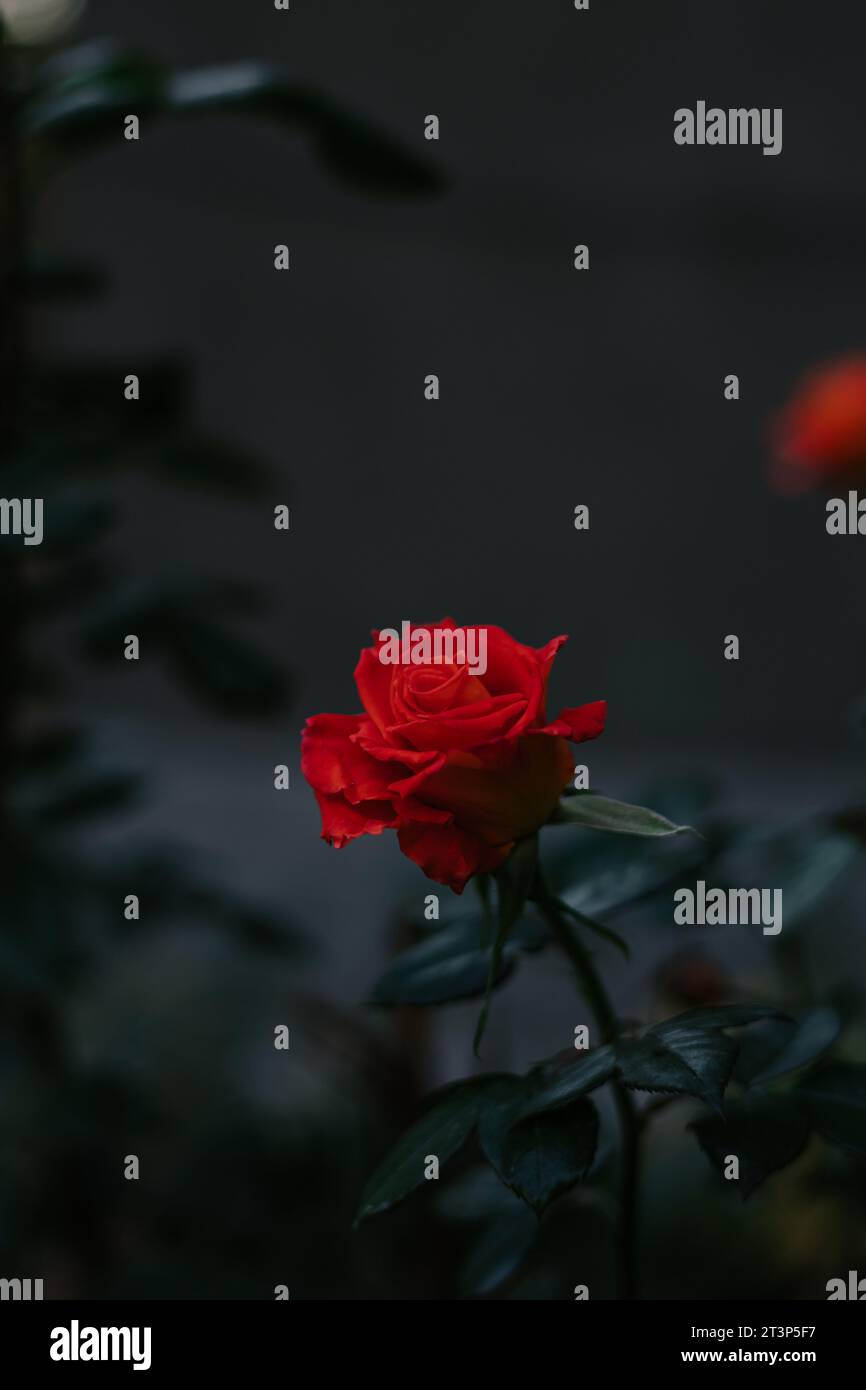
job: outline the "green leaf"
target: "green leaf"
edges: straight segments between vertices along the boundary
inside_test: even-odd
[[[362,192],[388,196],[418,197],[441,193],[447,185],[442,173],[417,157],[404,145],[357,116],[351,117],[330,103],[318,102],[312,115],[311,128],[316,136],[316,146],[319,156],[332,173]]]
[[[541,1064],[530,1073],[533,1083],[519,1112],[515,1116],[515,1122],[520,1114],[536,1114],[562,1106],[603,1084],[614,1076],[616,1069],[616,1054],[612,1045],[605,1045],[588,1052],[573,1051]]]
[[[682,833],[692,828],[686,826],[676,825],[660,814],[642,807],[634,806],[590,793],[582,796],[562,798],[548,824],[567,824],[631,835],[646,836],[666,836]]]
[[[656,1025],[650,1030],[663,1036],[670,1029],[677,1029],[682,1026],[695,1027],[710,1029],[724,1029],[734,1027],[741,1027],[767,1019],[787,1020],[787,1015],[772,1006],[756,1005],[719,1005],[692,1009]]]
[[[441,1166],[461,1148],[475,1129],[482,1101],[512,1086],[512,1077],[491,1074],[451,1085],[433,1094],[426,1112],[399,1141],[376,1171],[364,1191],[355,1224],[367,1217],[385,1211],[406,1197],[424,1181],[425,1163],[428,1155],[436,1155]]]
[[[459,1277],[459,1291],[464,1296],[484,1297],[497,1291],[517,1272],[535,1242],[538,1231],[538,1223],[530,1210],[509,1198],[514,1208],[504,1211],[486,1225],[466,1260]]]
[[[123,51],[110,43],[83,46],[76,50],[55,80],[43,86],[22,108],[22,127],[26,135],[50,138],[55,150],[70,151],[111,135],[122,138],[122,118],[131,112],[143,116],[159,108],[164,99],[166,79],[162,66],[147,57]]]
[[[617,1076],[636,1089],[695,1095],[718,1109],[739,1046],[721,1030],[748,1024],[770,1017],[784,1017],[771,1007],[744,1005],[696,1009],[586,1053],[564,1054],[533,1069],[529,1075],[530,1087],[514,1121],[522,1114],[537,1113],[563,1105]]]
[[[284,674],[278,665],[243,639],[222,630],[215,624],[189,620],[178,624],[172,637],[162,641],[162,652],[178,677],[199,700],[217,713],[237,717],[274,715],[284,707],[288,691],[288,684]]]
[[[617,1046],[618,1070],[625,1084],[636,1089],[687,1094],[702,1100],[717,1110],[721,1109],[724,1090],[730,1081],[739,1045],[722,1030],[746,1025],[771,1017],[784,1017],[779,1011],[767,1006],[733,1005],[693,1009],[652,1027],[635,1037],[622,1040]]]
[[[711,1162],[723,1176],[728,1156],[735,1155],[739,1160],[739,1180],[729,1180],[729,1185],[738,1187],[743,1200],[749,1197],[769,1174],[793,1162],[803,1150],[809,1138],[809,1123],[802,1106],[789,1096],[751,1095],[727,1105],[724,1117],[704,1116],[690,1126]]]
[[[551,942],[551,935],[548,925],[538,917],[525,915],[518,920],[511,932],[510,943],[527,953],[537,953]]]
[[[696,836],[672,836],[640,838],[615,836],[591,836],[568,839],[566,852],[558,854],[552,867],[552,880],[556,886],[558,898],[570,908],[581,912],[596,920],[617,909],[651,896],[671,884],[682,884],[685,876],[693,874],[707,859],[708,846]]]
[[[189,366],[176,359],[143,359],[133,364],[142,381],[142,395],[132,408],[123,395],[123,376],[115,364],[99,362],[78,366],[58,363],[37,373],[32,404],[38,443],[26,460],[31,492],[34,467],[53,480],[80,482],[82,477],[115,475],[121,470],[138,470],[175,485],[196,487],[235,496],[263,497],[271,471],[245,447],[201,432],[186,422],[193,403]]]
[[[138,76],[146,80],[148,70],[161,71],[159,65],[124,44],[108,37],[68,45],[46,56],[32,72],[31,91],[36,97],[48,92],[64,91],[68,92],[88,87],[95,76],[115,77],[119,80],[133,79]]]
[[[374,986],[369,1003],[381,1006],[413,1005],[428,1006],[482,996],[486,991],[493,957],[483,914],[472,914],[432,930],[422,941],[399,954],[387,967]],[[509,977],[521,953],[537,951],[549,941],[549,932],[540,920],[523,916],[512,928],[508,939],[504,944],[496,978],[490,987],[495,989]]]
[[[315,142],[320,157],[338,176],[367,190],[387,194],[417,195],[439,191],[444,180],[429,164],[373,125],[345,111],[325,97],[311,89],[292,83],[279,68],[259,62],[192,71],[175,76],[169,84],[168,105],[173,112],[192,113],[219,110],[258,115],[307,133]]]
[[[560,835],[551,841],[549,857],[550,880],[571,906],[593,917],[658,891],[673,881],[683,881],[684,874],[702,865],[712,850],[712,844],[696,835],[650,835],[640,838],[623,835]],[[708,809],[708,788],[692,779],[674,778],[673,783],[652,783],[637,797],[637,805],[651,806],[674,824],[694,824]]]
[[[781,1020],[768,1019],[748,1031],[740,1041],[740,1047],[734,1071],[734,1079],[740,1086],[751,1087],[752,1079],[772,1063],[783,1050],[797,1031],[797,1024],[793,1019]]]
[[[852,1063],[836,1062],[808,1074],[798,1083],[794,1093],[803,1099],[813,1126],[830,1144],[860,1154],[866,1154],[866,1066]]]
[[[715,883],[722,887],[761,883],[770,884],[783,892],[785,931],[790,929],[824,903],[828,894],[858,858],[862,851],[855,836],[836,830],[829,830],[817,822],[786,827],[782,830],[750,829],[736,837],[719,861],[714,875]]]
[[[440,175],[414,153],[372,125],[346,112],[313,90],[293,82],[275,65],[254,62],[226,65],[169,75],[154,61],[109,45],[95,45],[77,51],[72,60],[25,105],[22,116],[25,133],[44,141],[55,155],[72,154],[107,140],[121,140],[123,116],[134,113],[143,118],[216,112],[261,116],[311,137],[324,163],[342,179],[375,193],[408,196],[436,192],[444,183]]]
[[[570,1189],[586,1175],[594,1160],[598,1138],[598,1113],[589,1099],[583,1097],[553,1111],[533,1114],[500,1132],[482,1125],[481,1136],[485,1152],[504,1183],[508,1186],[540,1216],[550,1203]]]
[[[522,912],[535,879],[538,853],[538,837],[534,835],[518,842],[503,865],[495,874],[498,896],[498,924],[489,963],[484,1002],[477,1022],[473,1044],[474,1053],[477,1057],[486,1027],[492,990],[500,975],[505,947],[509,932]]]
[[[481,996],[486,990],[493,962],[493,950],[481,947],[481,923],[476,917],[467,921],[454,923],[435,932],[427,939],[400,954],[378,979],[369,1001],[378,1005],[432,1005]],[[506,947],[501,956],[491,989],[504,981],[513,968],[515,952]]]
[[[272,714],[283,708],[289,686],[279,665],[241,638],[225,631],[207,615],[212,610],[224,611],[227,605],[250,604],[247,586],[213,585],[193,591],[160,587],[127,596],[112,603],[109,612],[90,624],[84,635],[85,654],[96,660],[112,660],[121,649],[125,634],[134,633],[140,637],[142,660],[154,655],[162,659],[195,696],[217,713],[239,716]]]
[[[819,1007],[810,1010],[787,1038],[777,1054],[753,1075],[750,1082],[752,1086],[763,1085],[811,1063],[834,1043],[840,1033],[841,1021],[835,1011],[827,1007]]]
[[[730,1078],[737,1052],[737,1043],[723,1032],[699,1027],[680,1026],[668,1030],[664,1037],[650,1030],[641,1037],[622,1040],[617,1046],[617,1069],[626,1085],[634,1089],[690,1095],[702,1100],[715,1109],[721,1109],[724,1090]]]
[[[751,1005],[728,1005],[710,1009],[697,1009],[588,1052],[566,1052],[534,1067],[524,1076],[496,1077],[496,1088],[484,1098],[478,1118],[482,1147],[496,1164],[505,1163],[503,1153],[507,1132],[530,1118],[561,1109],[618,1076],[635,1090],[658,1091],[696,1096],[719,1110],[739,1045],[723,1031],[769,1017],[783,1017],[774,1009]]]
[[[549,861],[549,876],[559,900],[597,921],[617,909],[652,896],[671,884],[683,884],[707,859],[714,847],[697,834],[636,837],[617,835],[597,835],[555,838]],[[702,780],[678,778],[651,784],[638,799],[639,804],[652,806],[675,824],[692,823],[708,811],[710,790]]]
[[[113,904],[122,899],[130,883],[147,883],[147,913],[142,925],[159,923],[167,917],[196,919],[225,929],[246,945],[284,955],[301,955],[306,943],[281,906],[236,894],[222,882],[215,882],[192,860],[188,850],[151,846],[122,857],[112,856],[110,870],[99,873],[98,884],[102,896]],[[117,919],[113,907],[112,920]]]
[[[269,65],[249,63],[194,71],[178,75],[169,82],[168,109],[184,114],[213,110],[241,112],[258,115],[303,131],[312,138],[322,160],[337,176],[367,191],[408,196],[437,192],[443,185],[443,178],[426,162],[368,122],[346,112],[314,90],[291,83],[279,69]]]
[[[191,70],[173,75],[169,87],[169,106],[177,112],[190,113],[217,111],[249,112],[294,126],[305,124],[316,107],[317,98],[310,90],[288,81],[283,73],[275,66],[257,62],[250,62]]]

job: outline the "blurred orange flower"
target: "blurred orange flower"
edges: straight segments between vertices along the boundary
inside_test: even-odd
[[[783,491],[803,491],[826,484],[851,481],[859,477],[866,478],[866,353],[826,364],[807,375],[773,425],[773,480]]]

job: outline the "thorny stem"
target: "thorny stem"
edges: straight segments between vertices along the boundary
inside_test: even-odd
[[[622,1149],[617,1227],[617,1293],[621,1300],[637,1299],[637,1262],[636,1253],[641,1121],[630,1092],[620,1080],[612,1083],[622,1138]],[[546,919],[557,942],[570,961],[582,991],[588,1000],[603,1042],[613,1042],[619,1034],[619,1023],[604,984],[591,956],[555,898],[538,877],[536,891],[536,903]]]

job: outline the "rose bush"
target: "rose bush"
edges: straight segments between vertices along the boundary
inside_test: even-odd
[[[564,710],[549,723],[545,711],[548,679],[555,656],[567,638],[559,635],[537,650],[519,643],[500,627],[487,627],[487,668],[483,676],[472,675],[465,665],[383,665],[376,646],[364,649],[354,673],[363,713],[313,715],[302,734],[302,770],[314,791],[321,811],[323,837],[338,849],[358,836],[396,829],[401,850],[431,878],[461,892],[470,877],[499,867],[518,840],[533,833],[548,820],[574,770],[567,740],[578,742],[598,736],[604,728],[606,709],[604,700]],[[455,628],[453,620],[445,619],[435,627]]]
[[[866,355],[858,355],[825,365],[807,376],[775,423],[773,443],[774,479],[784,490],[799,491],[815,486],[866,476]]]
[[[485,1229],[471,1255],[471,1287],[485,1297],[543,1256],[535,1235],[548,1210],[581,1183],[609,1185],[607,1118],[596,1093],[607,1090],[619,1132],[614,1286],[619,1299],[636,1299],[644,1138],[657,1111],[679,1099],[704,1103],[708,1111],[689,1126],[713,1166],[725,1179],[733,1141],[743,1165],[739,1192],[746,1198],[772,1173],[797,1159],[815,1132],[845,1148],[863,1149],[866,1067],[825,1061],[841,1025],[835,1010],[819,1006],[794,1019],[772,1004],[726,1002],[732,985],[719,969],[690,955],[656,981],[670,1000],[691,1006],[684,1013],[645,1024],[619,1017],[592,949],[600,942],[629,955],[628,941],[608,923],[610,912],[642,901],[669,915],[672,883],[709,880],[738,844],[730,824],[696,838],[666,814],[591,792],[561,797],[572,776],[571,741],[595,737],[605,727],[604,701],[568,709],[549,721],[545,711],[549,675],[563,636],[533,650],[498,628],[459,629],[448,619],[437,628],[407,624],[373,635],[380,643],[362,652],[355,674],[363,712],[314,716],[303,731],[302,766],[321,807],[324,837],[334,845],[394,827],[403,850],[433,878],[461,892],[471,876],[478,875],[479,905],[427,918],[417,940],[389,961],[368,998],[379,1008],[422,1008],[480,1000],[472,1047],[478,1058],[495,994],[526,957],[556,949],[571,969],[587,1022],[553,1055],[522,1072],[481,1072],[446,1084],[427,1098],[422,1113],[383,1157],[361,1194],[355,1224],[385,1212],[428,1185],[430,1154],[444,1164],[468,1147],[538,1219],[496,1237],[496,1283],[485,1261]],[[669,804],[703,805],[703,795],[681,785],[668,792]],[[777,862],[801,865],[803,827]],[[577,847],[565,854],[541,845],[549,837],[577,835]],[[801,1079],[782,1093],[766,1085],[795,1071]],[[742,1042],[735,1034],[753,1025],[763,1031]],[[592,837],[613,836],[605,850],[592,849]],[[745,828],[746,846],[755,844],[752,826]]]

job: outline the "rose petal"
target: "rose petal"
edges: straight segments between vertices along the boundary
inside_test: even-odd
[[[385,829],[396,828],[398,823],[390,803],[384,802],[367,801],[358,806],[352,805],[341,795],[327,795],[314,791],[322,817],[322,837],[336,848],[342,848],[350,841],[366,834],[378,835]]]
[[[536,738],[528,735],[515,742],[500,747],[498,760],[494,761],[493,754],[482,763],[476,757],[471,763],[461,754],[450,755],[444,768],[429,775],[417,789],[416,795],[424,802],[453,812],[456,825],[471,832],[489,845],[499,845],[529,835],[546,822],[573,773],[573,757],[564,739]]]
[[[388,737],[407,742],[419,750],[436,750],[468,749],[513,736],[515,730],[525,722],[526,702],[523,697],[511,695],[497,697],[474,704],[462,706],[443,715],[389,726]]]
[[[512,848],[511,844],[492,848],[473,835],[452,826],[432,826],[412,824],[399,828],[398,839],[402,852],[420,867],[428,877],[451,888],[457,895],[462,892],[468,880],[475,874],[491,871],[502,863]]]
[[[597,701],[578,707],[568,708],[561,711],[554,721],[541,728],[530,730],[531,734],[549,735],[569,739],[573,742],[582,742],[599,736],[605,729],[607,705],[607,701]]]
[[[374,799],[388,799],[388,784],[399,776],[402,770],[399,763],[385,763],[370,756],[353,737],[359,730],[362,720],[360,716],[322,714],[309,718],[302,733],[301,750],[301,765],[303,773],[315,790],[331,795],[341,793],[352,803]]]
[[[390,700],[391,683],[393,675],[393,668],[381,663],[378,657],[377,650],[365,648],[361,653],[354,675],[358,692],[365,710],[383,735],[394,718]]]

